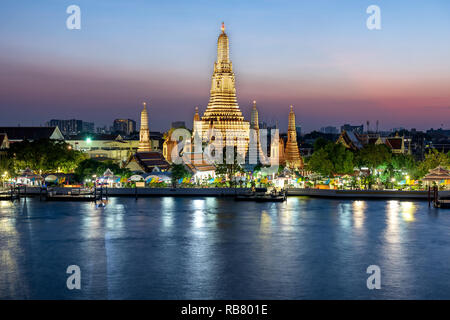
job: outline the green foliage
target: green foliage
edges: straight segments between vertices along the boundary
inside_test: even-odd
[[[171,172],[171,176],[172,184],[174,187],[176,186],[179,179],[188,177],[190,175],[189,172],[183,164],[177,164],[173,163],[170,170]]]
[[[317,151],[323,148],[328,145],[329,141],[328,141],[322,137],[319,137],[314,141],[313,148],[314,151]]]
[[[91,179],[95,174],[97,177],[101,177],[105,171],[109,168],[115,175],[128,178],[132,173],[126,168],[120,168],[120,166],[112,161],[99,161],[92,159],[87,159],[81,162],[80,162],[78,166],[75,171],[75,177],[77,181],[82,182],[86,179]]]
[[[383,144],[377,145],[373,144],[369,144],[360,149],[357,155],[357,164],[361,167],[365,166],[369,168],[370,172],[382,165],[391,161],[392,155],[390,150],[387,146]]]
[[[318,148],[308,160],[307,164],[307,168],[312,171],[316,172],[324,176],[330,176],[334,174],[348,174],[353,173],[354,165],[354,156],[352,152],[348,150],[341,144],[337,144],[329,141],[326,145]],[[317,146],[319,147],[320,141]]]
[[[450,152],[447,154],[440,152],[435,149],[431,149],[425,156],[425,158],[422,162],[421,161],[417,167],[417,172],[416,170],[415,175],[417,178],[421,178],[424,176],[428,173],[430,169],[433,169],[439,166],[448,167],[450,166]]]
[[[234,179],[233,181],[234,176],[238,173],[243,173],[245,172],[242,166],[238,163],[237,158],[238,154],[237,153],[237,149],[238,148],[234,147],[233,154],[233,160],[231,161],[226,159],[227,155],[226,154],[226,148],[224,148],[223,153],[223,163],[219,164],[216,164],[216,174],[220,176],[222,176],[227,180],[231,181],[231,187],[234,183]]]
[[[22,170],[28,168],[38,171],[47,172],[51,172],[60,171],[65,173],[72,172],[76,168],[78,164],[86,158],[86,155],[79,151],[73,150],[69,144],[63,141],[44,139],[40,139],[32,142],[24,141],[12,144],[8,152],[10,158],[14,158],[14,165],[17,170]]]
[[[0,179],[6,172],[9,177],[10,177],[15,175],[15,171],[13,158],[9,156],[5,153],[0,152]]]

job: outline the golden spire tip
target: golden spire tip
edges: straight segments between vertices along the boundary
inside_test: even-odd
[[[225,25],[223,21],[221,27],[222,32],[225,32]]]

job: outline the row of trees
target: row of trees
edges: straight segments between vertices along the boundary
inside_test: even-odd
[[[126,168],[122,168],[116,163],[110,160],[106,161],[99,161],[92,159],[85,159],[79,163],[74,172],[75,174],[75,179],[81,183],[87,179],[91,179],[95,176],[100,178],[106,170],[109,169],[116,175],[127,178],[131,176],[132,172]]]
[[[411,179],[420,179],[429,172],[429,170],[441,165],[445,167],[450,166],[450,153],[446,154],[433,149],[426,154],[424,160],[420,161],[415,160],[413,156],[401,154],[392,154],[389,148],[383,144],[377,145],[367,145],[358,151],[355,152],[347,149],[341,144],[337,144],[333,142],[328,142],[320,138],[315,141],[314,148],[315,152],[307,160],[307,169],[328,177],[335,175],[352,174],[355,168],[368,168],[369,175],[373,175],[375,169],[383,169],[382,181],[394,177],[400,171],[407,172]]]
[[[62,141],[46,139],[42,139],[30,142],[26,140],[21,142],[13,143],[6,153],[0,156],[0,172],[9,172],[9,175],[15,175],[20,171],[29,168],[43,173],[50,172],[62,172],[66,173],[71,172],[77,168],[80,163],[87,158],[87,155],[79,151],[73,150],[70,144]]]

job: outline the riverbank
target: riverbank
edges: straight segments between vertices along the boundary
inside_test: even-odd
[[[177,197],[181,196],[190,197],[231,197],[248,192],[250,188],[155,188],[105,188],[102,195],[110,197],[151,197],[172,196]],[[428,200],[428,191],[411,191],[389,190],[337,190],[309,189],[291,188],[287,190],[287,196],[303,196],[325,198],[367,199],[403,199]],[[52,188],[58,194],[64,194],[68,195],[72,193],[78,193],[79,188]],[[26,196],[39,196],[42,189],[35,187],[27,187],[24,191]],[[450,196],[450,191],[439,191],[440,196]]]
[[[309,189],[292,188],[287,191],[288,196],[307,196],[312,197],[335,198],[368,199],[403,199],[428,200],[428,191],[411,191],[389,190],[343,190]],[[440,191],[439,194],[441,196],[450,196],[450,191]]]

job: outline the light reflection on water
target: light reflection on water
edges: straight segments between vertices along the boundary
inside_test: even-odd
[[[163,198],[110,198],[106,207],[98,207],[91,203],[53,203],[30,199],[25,202],[0,202],[0,298],[58,298],[217,299],[238,299],[359,298],[450,298],[450,275],[447,264],[450,254],[450,216],[428,207],[426,202],[402,201],[363,201],[316,199],[291,197],[284,203],[235,202],[232,198]],[[70,264],[78,264],[83,271],[82,292],[70,292],[64,289],[66,279],[65,268]],[[366,267],[372,264],[380,265],[382,272],[382,291],[369,291],[366,287]]]

